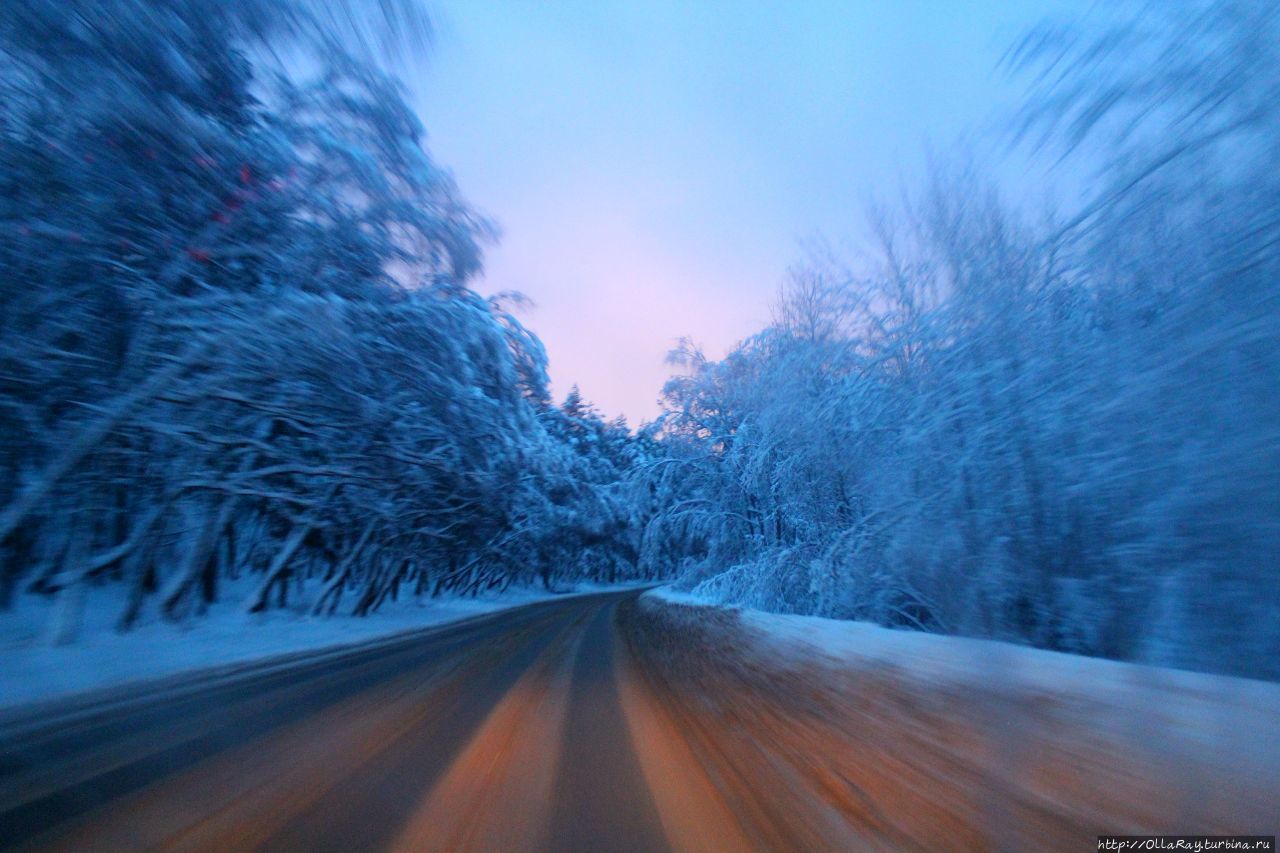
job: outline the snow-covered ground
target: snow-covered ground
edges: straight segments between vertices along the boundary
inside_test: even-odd
[[[1052,700],[1055,706],[1080,712],[1101,732],[1104,728],[1121,737],[1156,738],[1207,757],[1217,752],[1275,766],[1280,757],[1280,684],[1054,652],[1003,642],[890,629],[870,623],[771,613],[734,607],[741,624],[755,636],[751,654],[788,666],[824,666],[846,671],[870,669],[896,679],[917,693],[937,688],[939,695],[981,691],[1017,700]],[[694,596],[662,588],[648,592],[644,598],[692,608],[722,606]]]
[[[1280,814],[1280,684],[1054,653],[1006,643],[894,630],[865,623],[769,613],[721,605],[661,588],[641,597],[636,629],[655,651],[653,667],[687,730],[697,733],[702,749],[740,750],[738,778],[751,778],[775,766],[792,768],[791,788],[807,783],[862,828],[873,827],[883,847],[909,849],[1078,849],[1101,831],[1135,835],[1166,831],[1273,834]],[[822,824],[817,814],[804,825]]]
[[[240,605],[244,597],[237,588],[224,589],[223,602],[213,606],[207,615],[179,624],[152,618],[123,635],[112,628],[124,606],[113,587],[90,591],[76,641],[60,646],[51,641],[56,602],[32,595],[20,596],[12,611],[0,613],[0,709],[202,669],[255,662],[297,652],[332,649],[369,642],[400,633],[437,626],[525,604],[562,597],[542,590],[514,589],[490,597],[392,601],[369,617],[314,617],[287,610],[248,615]],[[574,595],[616,589],[583,584],[576,588]]]

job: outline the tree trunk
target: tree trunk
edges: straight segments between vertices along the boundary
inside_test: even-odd
[[[259,588],[246,601],[245,609],[252,614],[266,609],[272,587],[279,581],[286,579],[290,560],[312,528],[310,523],[297,523],[267,570],[267,576]]]

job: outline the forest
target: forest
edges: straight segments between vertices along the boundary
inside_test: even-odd
[[[27,0],[0,8],[0,609],[30,595],[57,601],[54,642],[74,641],[90,589],[119,588],[118,631],[148,619],[195,620],[235,588],[245,611],[370,614],[394,598],[470,595],[516,586],[667,581],[715,603],[1018,642],[1042,648],[1270,679],[1280,678],[1280,501],[1280,12],[1267,0],[1133,3],[1116,20],[1044,24],[1009,48],[1003,70],[1027,82],[1026,104],[1008,128],[1009,143],[1098,161],[1086,198],[1070,209],[1046,209],[1001,187],[981,161],[938,157],[928,179],[864,214],[870,253],[815,248],[787,271],[769,324],[717,361],[686,340],[672,352],[660,417],[635,429],[600,412],[577,392],[553,401],[546,354],[518,292],[484,296],[475,288],[497,225],[470,208],[447,170],[428,155],[425,129],[384,57],[429,48],[430,20],[416,3],[288,0]]]

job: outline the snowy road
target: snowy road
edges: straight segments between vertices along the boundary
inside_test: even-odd
[[[66,705],[32,719],[8,721],[0,731],[0,849],[111,850],[696,850],[975,849],[1016,838],[1043,849],[1084,849],[1099,830],[1153,830],[1194,814],[1196,827],[1257,832],[1278,787],[1274,772],[1250,778],[1231,754],[1232,770],[1213,779],[1225,798],[1216,803],[1203,793],[1211,768],[1155,761],[1129,739],[1106,743],[1095,734],[1100,718],[1085,704],[984,695],[980,687],[919,693],[884,666],[838,676],[771,664],[732,614],[699,613],[694,620],[640,603],[634,590],[536,604],[369,648],[176,688],[103,707]]]
[[[531,606],[408,642],[116,709],[10,726],[0,755],[0,848],[129,850],[138,848],[327,850],[500,848],[619,849],[663,849],[667,844],[631,744],[614,677],[616,611],[635,597],[635,592],[584,597]]]

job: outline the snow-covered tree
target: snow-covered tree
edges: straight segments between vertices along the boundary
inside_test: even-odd
[[[758,606],[1018,640],[1052,648],[1277,677],[1280,635],[1266,609],[1280,591],[1277,491],[1280,486],[1280,274],[1277,140],[1280,14],[1271,3],[1206,0],[1187,4],[1149,4],[1130,19],[1092,33],[1087,25],[1037,30],[1012,55],[1015,64],[1038,75],[1024,129],[1068,150],[1087,144],[1117,153],[1102,171],[1099,194],[1062,222],[1028,217],[968,168],[940,171],[897,212],[880,211],[870,222],[881,251],[872,259],[845,266],[824,252],[789,276],[773,324],[715,363],[686,345],[676,355],[683,372],[667,385],[662,427],[666,456],[648,472],[658,505],[646,527],[642,558],[707,595]]]
[[[468,287],[493,229],[461,200],[451,179],[425,152],[423,129],[396,84],[374,61],[390,37],[426,20],[409,3],[385,2],[340,12],[331,4],[245,0],[213,4],[184,0],[21,0],[0,10],[0,378],[0,606],[26,593],[56,596],[62,604],[57,636],[71,638],[87,586],[117,582],[129,591],[117,623],[126,628],[150,611],[175,620],[198,614],[234,581],[249,611],[278,607],[363,614],[400,595],[479,591],[541,576],[546,583],[634,575],[627,506],[619,497],[630,438],[587,411],[567,415],[549,406],[544,348],[510,311],[511,299],[484,299]],[[596,555],[579,560],[574,541],[557,542],[558,530],[572,530]],[[578,433],[598,438],[598,450],[573,441]]]

